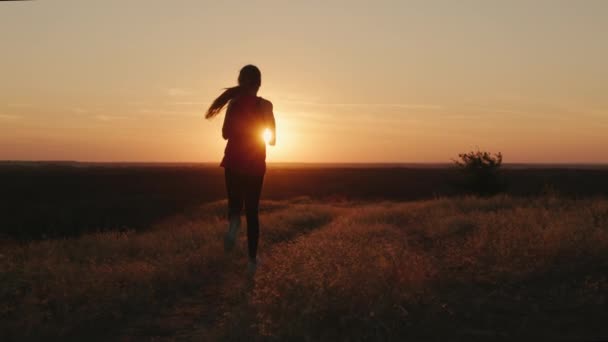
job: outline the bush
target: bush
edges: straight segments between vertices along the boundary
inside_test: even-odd
[[[464,185],[467,190],[482,196],[493,195],[505,190],[505,184],[500,173],[500,168],[502,164],[503,157],[501,153],[493,154],[483,151],[478,150],[465,153],[459,154],[459,160],[454,161],[457,166],[462,169],[465,175]]]

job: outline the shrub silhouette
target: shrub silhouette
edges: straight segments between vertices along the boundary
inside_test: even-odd
[[[454,160],[455,164],[464,172],[464,185],[467,190],[482,196],[486,196],[495,194],[505,190],[505,184],[500,173],[500,168],[502,164],[503,157],[500,152],[493,154],[489,152],[477,150],[466,153],[459,154],[459,160]]]

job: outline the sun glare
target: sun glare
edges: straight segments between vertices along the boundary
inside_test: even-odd
[[[262,135],[263,139],[267,145],[268,144],[269,144],[272,138],[272,133],[270,129],[266,128],[263,132]]]

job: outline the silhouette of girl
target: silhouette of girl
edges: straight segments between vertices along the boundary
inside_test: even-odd
[[[228,217],[229,221],[228,230],[224,239],[224,247],[227,252],[234,247],[237,233],[241,223],[241,211],[244,204],[246,213],[249,260],[248,271],[252,274],[257,267],[257,250],[259,235],[259,222],[258,213],[260,196],[266,167],[266,143],[263,136],[266,129],[270,129],[271,135],[269,144],[274,146],[276,141],[276,129],[272,103],[256,95],[261,85],[261,72],[255,65],[247,65],[240,70],[238,81],[238,86],[227,88],[211,105],[206,114],[207,119],[213,118],[228,104],[222,130],[222,136],[227,142],[223,159],[220,165],[225,168],[225,179],[228,201]]]

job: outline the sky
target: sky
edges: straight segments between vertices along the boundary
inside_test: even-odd
[[[478,149],[503,153],[505,162],[562,163],[608,163],[608,1],[517,1],[432,1],[202,1],[112,0],[96,1],[42,0],[0,3],[0,160],[50,160],[158,162],[220,162],[225,144],[221,136],[222,114],[211,121],[203,118],[205,110],[223,88],[235,85],[240,67],[253,63],[262,70],[262,85],[259,95],[273,102],[277,126],[277,147],[268,147],[268,162],[449,162],[460,153]]]

